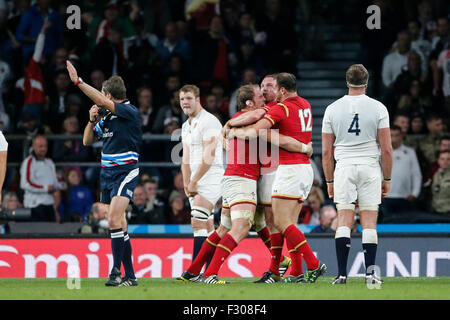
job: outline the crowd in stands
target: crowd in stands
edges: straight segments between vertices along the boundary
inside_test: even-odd
[[[142,1],[83,0],[78,2],[81,10],[81,29],[67,29],[66,24],[70,1],[30,0],[0,0],[0,129],[7,135],[20,134],[34,139],[15,140],[9,144],[8,162],[22,163],[20,171],[9,166],[5,183],[3,207],[25,206],[33,209],[33,220],[83,221],[97,231],[104,207],[97,203],[99,168],[79,166],[55,167],[58,162],[99,162],[101,146],[84,147],[80,139],[53,140],[44,138],[47,134],[66,135],[81,134],[86,123],[91,102],[73,86],[66,70],[65,60],[71,60],[85,81],[101,91],[103,81],[114,75],[121,75],[127,86],[127,97],[140,111],[144,136],[159,134],[172,134],[187,119],[179,107],[178,88],[190,82],[200,87],[202,105],[224,124],[236,111],[235,96],[239,85],[259,82],[265,74],[282,71],[297,73],[296,65],[299,57],[309,59],[323,59],[323,27],[325,23],[349,23],[348,9],[335,0],[323,1],[302,0]],[[445,1],[397,1],[378,0],[373,2],[381,7],[382,30],[368,30],[363,26],[361,59],[373,76],[374,97],[382,100],[389,109],[396,139],[393,178],[393,190],[384,203],[386,213],[392,207],[404,206],[406,200],[412,209],[449,214],[449,159],[448,116],[450,112],[450,58],[448,18]],[[178,169],[143,167],[140,186],[136,189],[134,202],[126,212],[129,223],[189,223],[189,208]],[[324,225],[323,230],[328,230],[329,210],[320,209],[331,201],[325,198],[319,160],[315,170],[315,186],[306,202],[299,222]],[[171,162],[171,151],[176,142],[144,140],[140,162]],[[350,1],[364,10],[373,1]],[[403,162],[412,164],[406,176]]]

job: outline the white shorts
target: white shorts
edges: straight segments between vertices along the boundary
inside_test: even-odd
[[[217,201],[221,198],[222,194],[222,184],[221,184],[223,177],[223,172],[218,171],[212,174],[208,174],[209,172],[203,176],[197,184],[197,188],[198,194],[204,198],[214,206],[216,205]],[[193,207],[194,199],[193,197],[190,197],[189,200],[191,208]]]
[[[228,209],[237,204],[247,203],[257,205],[257,182],[258,181],[238,176],[223,176],[223,208]]]
[[[272,202],[272,189],[275,178],[276,172],[276,170],[274,171],[260,176],[257,182],[257,192],[258,204],[260,204],[266,206],[271,206]]]
[[[366,164],[337,164],[334,174],[334,202],[340,204],[348,204],[355,203],[367,205],[377,205],[381,203],[381,170],[380,165],[377,163],[372,165]]]
[[[294,164],[290,165],[278,165],[272,190],[272,198],[291,199],[303,202],[308,196],[312,186],[314,178],[313,170],[311,164]]]

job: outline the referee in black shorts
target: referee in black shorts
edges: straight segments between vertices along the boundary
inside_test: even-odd
[[[114,264],[109,276],[109,280],[104,284],[108,286],[137,286],[137,281],[133,270],[131,245],[127,231],[127,224],[125,216],[125,211],[133,197],[134,190],[137,184],[139,174],[138,161],[142,140],[141,120],[138,109],[126,99],[126,88],[121,76],[112,76],[102,84],[102,93],[82,81],[73,65],[67,60],[67,68],[72,82],[82,90],[84,94],[95,103],[89,111],[89,122],[84,130],[83,143],[86,146],[92,145],[98,138],[103,141],[100,178],[101,188],[101,201],[108,206],[108,219],[111,237],[111,244]],[[125,275],[122,279],[120,269],[122,261],[125,269]]]

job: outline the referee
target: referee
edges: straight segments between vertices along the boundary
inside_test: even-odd
[[[142,138],[141,120],[138,109],[126,99],[126,87],[121,77],[114,75],[102,84],[102,93],[82,81],[73,65],[67,60],[67,68],[72,82],[82,90],[84,94],[95,103],[89,111],[89,122],[84,131],[83,142],[85,146],[93,145],[97,138],[103,141],[100,178],[101,188],[101,201],[108,206],[108,220],[111,237],[111,244],[114,264],[105,286],[137,286],[137,281],[134,273],[131,255],[131,246],[127,230],[125,211],[133,197],[134,190],[137,184],[139,172],[138,161]],[[121,278],[120,266],[123,261],[125,272],[125,277]]]

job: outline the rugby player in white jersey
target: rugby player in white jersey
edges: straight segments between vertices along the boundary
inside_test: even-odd
[[[221,183],[224,172],[223,164],[222,143],[220,137],[222,125],[218,119],[213,115],[205,110],[200,103],[200,89],[194,85],[185,85],[180,90],[180,105],[184,113],[188,116],[188,120],[182,125],[182,141],[183,147],[182,172],[185,192],[189,199],[191,207],[191,222],[194,236],[193,261],[201,248],[209,233],[214,230],[213,217],[211,213],[215,205],[222,195],[222,188]]]
[[[392,150],[389,123],[389,115],[385,106],[380,102],[367,96],[366,92],[369,75],[365,67],[359,63],[349,67],[346,73],[346,79],[349,90],[348,94],[328,106],[324,115],[322,129],[322,160],[329,196],[334,199],[338,210],[338,225],[335,236],[336,250],[339,273],[332,284],[345,284],[347,275],[346,267],[350,246],[350,234],[354,221],[355,203],[359,206],[362,230],[362,244],[364,252],[366,271],[366,283],[382,284],[378,276],[373,272],[378,241],[376,228],[378,209],[382,197],[389,193],[392,164]],[[379,160],[380,154],[381,147],[381,170]]]

